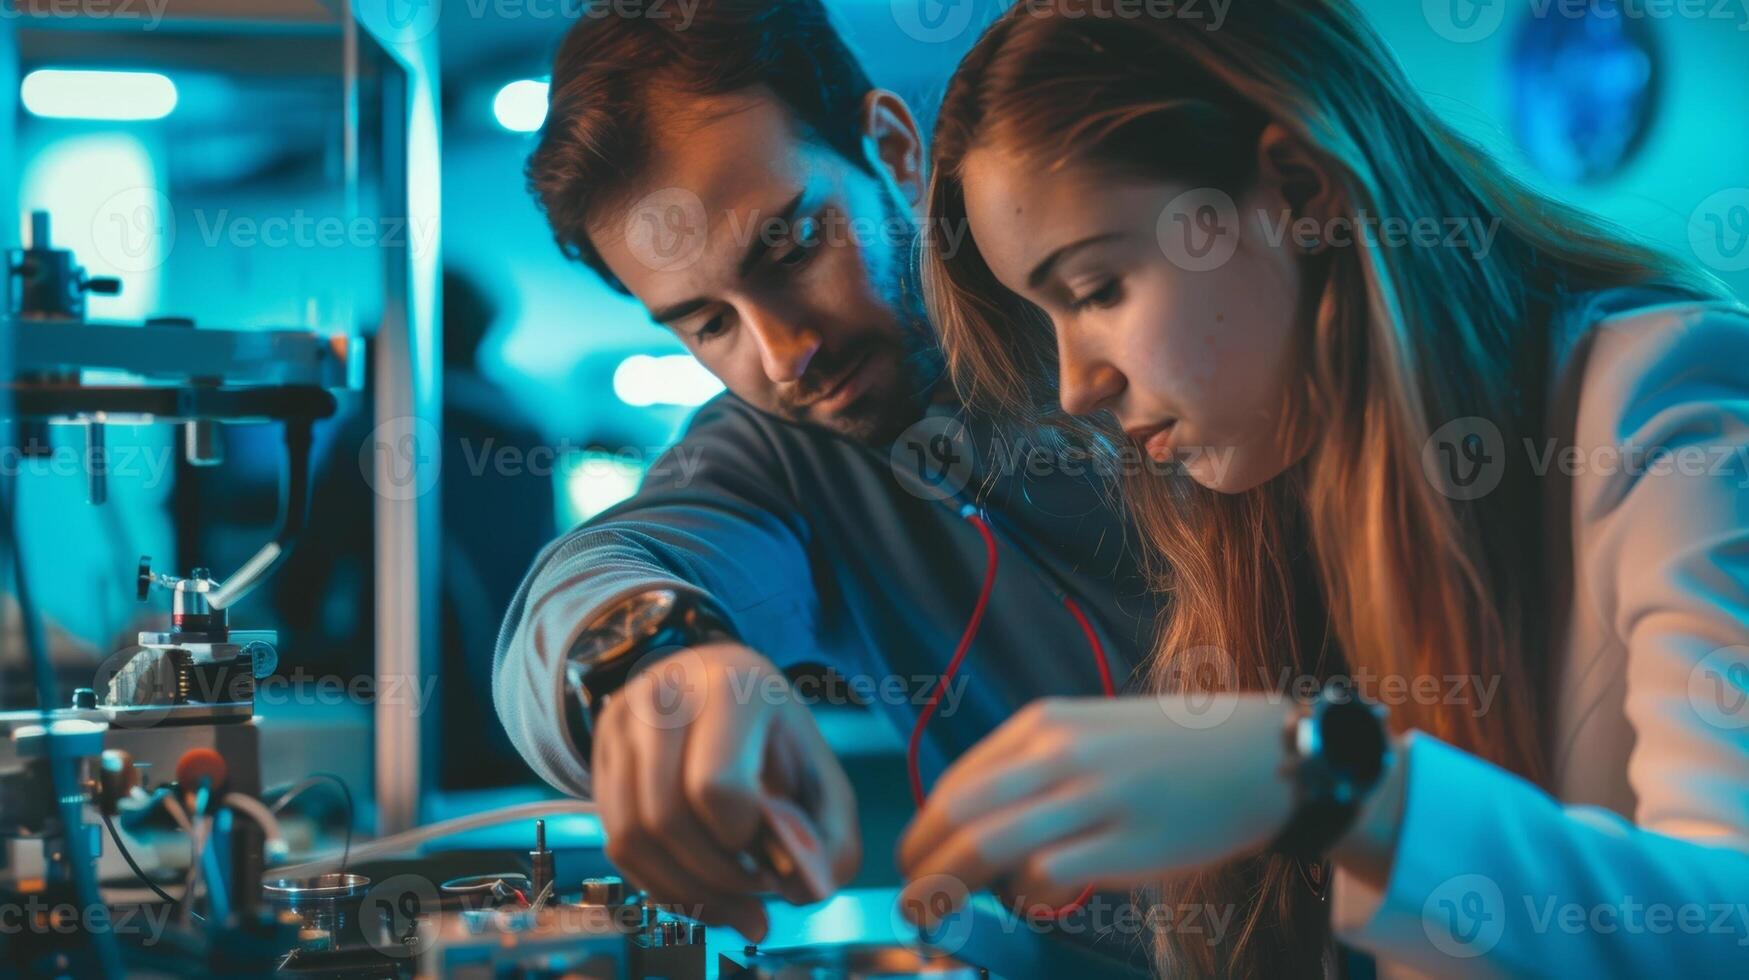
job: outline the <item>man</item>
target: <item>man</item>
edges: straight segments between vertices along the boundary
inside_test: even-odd
[[[598,801],[612,861],[656,899],[685,904],[758,940],[767,926],[757,894],[773,884],[740,858],[757,850],[764,794],[792,799],[818,824],[835,887],[851,879],[861,858],[855,804],[844,772],[783,672],[810,663],[874,683],[874,706],[906,732],[935,697],[917,748],[921,784],[1030,699],[1100,693],[1097,642],[1121,684],[1149,643],[1154,613],[1098,480],[1059,457],[1019,451],[955,403],[914,283],[911,255],[924,188],[922,136],[903,99],[873,87],[815,0],[704,3],[689,27],[655,16],[582,21],[567,36],[553,67],[549,116],[528,176],[562,249],[642,302],[730,391],[706,406],[635,497],[552,544],[541,556],[509,610],[494,666],[494,701],[515,745],[549,783]],[[958,689],[939,683],[952,654],[970,636]],[[969,512],[995,526],[995,567]],[[995,575],[980,627],[968,630],[988,574]],[[806,900],[808,889],[789,879],[774,883],[792,900]]]

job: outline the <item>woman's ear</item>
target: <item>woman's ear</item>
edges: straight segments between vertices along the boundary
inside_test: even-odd
[[[863,148],[868,163],[891,176],[906,201],[915,207],[921,204],[925,192],[923,142],[916,122],[908,106],[900,96],[888,90],[876,89],[868,93],[863,104]]]
[[[1277,123],[1269,123],[1263,131],[1258,142],[1258,172],[1263,184],[1279,193],[1289,212],[1288,220],[1296,224],[1306,219],[1316,222],[1318,229],[1328,229],[1331,223],[1342,215],[1343,201],[1341,191],[1332,179],[1323,162],[1312,154],[1302,140]],[[1308,251],[1322,251],[1328,234],[1324,234]]]

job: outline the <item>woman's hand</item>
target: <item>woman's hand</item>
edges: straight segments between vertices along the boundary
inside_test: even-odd
[[[1064,906],[1089,885],[1124,889],[1263,847],[1285,825],[1292,808],[1292,788],[1278,771],[1284,757],[1282,732],[1290,703],[1252,695],[1193,694],[1116,699],[1051,699],[1034,702],[961,757],[944,774],[900,842],[899,867],[909,881],[899,906],[930,920],[917,923],[928,928],[960,898],[1006,878],[1006,890],[1034,906]]]

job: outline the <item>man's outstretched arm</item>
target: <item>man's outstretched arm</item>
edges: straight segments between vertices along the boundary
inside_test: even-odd
[[[745,407],[724,399],[705,407],[682,443],[657,462],[638,495],[562,538],[544,551],[512,602],[495,654],[492,697],[511,739],[537,773],[560,790],[597,799],[615,865],[656,898],[704,906],[704,918],[732,923],[750,936],[763,930],[763,910],[747,896],[771,885],[743,868],[740,855],[752,849],[761,822],[759,796],[763,791],[787,795],[814,814],[839,883],[852,877],[859,861],[859,841],[849,784],[805,707],[791,699],[779,666],[804,658],[812,648],[820,608],[808,552],[809,528],[793,503],[777,452]],[[658,587],[698,595],[726,616],[741,642],[713,644],[665,657],[659,670],[643,665],[585,733],[569,730],[566,657],[591,615],[621,598]],[[806,898],[794,882],[776,882],[791,898]]]

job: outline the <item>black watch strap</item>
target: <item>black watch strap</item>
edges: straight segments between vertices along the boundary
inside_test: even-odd
[[[1288,822],[1272,843],[1270,849],[1303,862],[1321,862],[1325,854],[1351,827],[1364,801],[1377,785],[1390,759],[1391,746],[1383,708],[1361,696],[1349,685],[1341,681],[1329,683],[1311,703],[1289,718],[1283,733],[1287,752],[1282,771],[1294,788],[1295,808]]]

